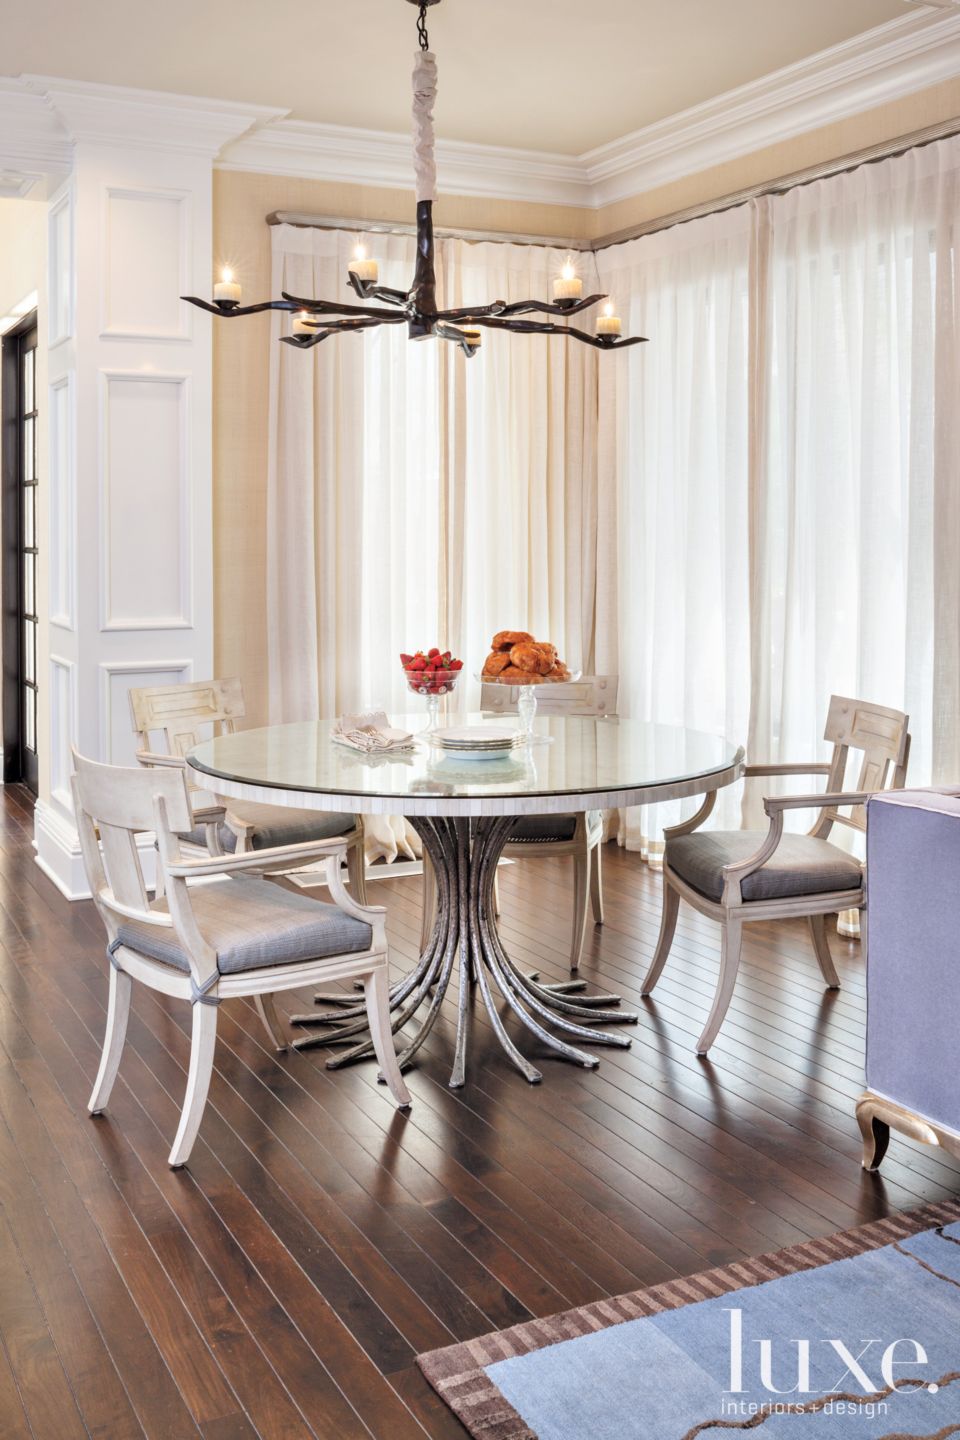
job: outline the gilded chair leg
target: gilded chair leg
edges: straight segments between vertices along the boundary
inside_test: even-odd
[[[385,967],[372,973],[364,982],[364,989],[370,1037],[383,1079],[400,1109],[408,1109],[412,1102],[399,1067],[394,1043],[390,1011],[388,974]]]
[[[367,899],[365,879],[365,852],[362,838],[348,848],[346,856],[347,871],[351,894],[358,904],[367,905]]]
[[[277,1013],[273,995],[269,994],[259,994],[253,997],[255,1008],[267,1034],[271,1046],[279,1052],[287,1049],[287,1041],[282,1038],[284,1032]]]
[[[661,925],[657,944],[653,958],[641,986],[641,994],[645,996],[652,993],[660,977],[671,948],[677,922],[679,906],[679,894],[670,883],[666,872],[663,876],[662,910]]]
[[[421,943],[421,953],[425,951],[429,942],[434,925],[436,910],[436,876],[430,859],[424,847],[422,859],[423,869],[422,904]]]
[[[726,1014],[732,997],[740,962],[742,942],[742,921],[729,917],[721,923],[721,954],[718,984],[713,1003],[706,1025],[696,1045],[696,1053],[701,1056],[707,1055],[715,1039]]]
[[[169,1166],[176,1168],[186,1164],[196,1138],[205,1106],[212,1074],[217,1025],[217,1006],[198,1002],[192,1005],[192,1035],[188,1077],[184,1103],[176,1136],[168,1160]]]
[[[97,1076],[87,1107],[92,1115],[99,1114],[107,1104],[117,1075],[125,1039],[129,1013],[132,983],[129,975],[111,966],[110,973],[108,1011],[102,1054]]]
[[[808,916],[808,923],[817,960],[827,988],[835,990],[840,988],[840,983],[830,951],[826,928],[826,915],[821,914]]]
[[[604,914],[602,884],[602,855],[603,847],[602,842],[593,847],[592,853],[590,884],[590,892],[594,923],[601,926],[604,922]]]

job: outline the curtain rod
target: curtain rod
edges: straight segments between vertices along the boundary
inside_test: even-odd
[[[354,218],[317,215],[299,212],[277,211],[267,215],[266,222],[270,226],[286,224],[298,227],[348,231],[354,233],[377,233],[417,235],[416,225],[404,222],[370,221]],[[591,251],[593,247],[590,241],[569,237],[532,235],[528,234],[436,227],[434,231],[437,238],[453,238],[476,242],[511,243],[587,252]]]
[[[693,220],[720,213],[758,198],[780,194],[823,179],[850,172],[865,164],[877,162],[904,154],[911,150],[960,134],[960,116],[910,133],[786,175],[650,220],[598,238],[591,243],[594,250],[606,249],[646,235],[654,234]]]
[[[594,240],[438,227],[435,232],[438,237],[478,242],[512,243],[593,253],[711,215],[720,213],[765,196],[782,194],[792,189],[854,170],[865,164],[874,163],[901,155],[911,150],[960,134],[960,116],[910,133],[789,174],[774,180],[760,183],[611,233]],[[403,222],[369,221],[351,217],[338,217],[277,210],[266,217],[268,225],[290,224],[298,227],[373,233],[416,234],[416,226]]]

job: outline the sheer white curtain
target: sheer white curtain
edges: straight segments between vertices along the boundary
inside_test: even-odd
[[[599,256],[602,287],[614,298],[630,333],[649,336],[651,343],[607,359],[600,372],[600,430],[618,481],[620,561],[619,608],[620,714],[745,739],[749,716],[748,340],[751,215],[748,206],[609,249]],[[656,856],[663,826],[675,818],[675,807],[643,807],[621,812],[619,838],[627,847]],[[726,822],[737,823],[728,799]]]
[[[753,697],[749,749],[769,759],[812,756],[820,750],[826,697],[832,692],[861,696],[908,711],[913,739],[910,779],[918,784],[960,780],[960,328],[957,243],[960,220],[960,141],[952,138],[761,202],[758,231],[764,254],[765,393],[758,419],[759,446]]]

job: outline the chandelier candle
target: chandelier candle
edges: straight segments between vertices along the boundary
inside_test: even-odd
[[[597,335],[619,336],[621,332],[621,319],[614,312],[614,305],[608,301],[604,306],[602,312],[597,321]]]
[[[577,276],[575,267],[570,256],[568,256],[561,272],[561,277],[554,281],[553,287],[555,300],[562,301],[581,301],[583,290],[583,281]]]
[[[375,284],[378,280],[380,274],[377,259],[367,258],[365,246],[359,242],[355,249],[353,258],[349,261],[348,270],[350,274],[356,276],[358,281]]]
[[[219,303],[233,305],[239,305],[242,292],[241,285],[234,281],[232,271],[228,268],[223,268],[221,275],[221,280],[214,285],[214,300]]]
[[[426,22],[427,10],[441,0],[409,0],[419,11],[417,29],[419,44],[413,75],[413,145],[416,188],[416,261],[412,284],[407,291],[380,285],[377,260],[368,259],[361,243],[348,266],[347,282],[362,304],[302,297],[282,291],[282,298],[240,307],[241,288],[228,270],[214,287],[213,303],[193,296],[181,298],[224,319],[271,310],[297,312],[289,335],[281,335],[281,343],[309,349],[331,336],[387,325],[406,325],[409,339],[437,338],[455,343],[468,358],[477,352],[485,329],[560,336],[605,350],[641,343],[646,337],[621,337],[620,320],[612,314],[599,318],[595,334],[569,324],[569,318],[605,299],[602,293],[583,297],[583,285],[570,256],[553,286],[553,303],[534,299],[437,309],[433,207],[436,196],[436,163],[433,111],[437,90],[437,59],[430,50]]]

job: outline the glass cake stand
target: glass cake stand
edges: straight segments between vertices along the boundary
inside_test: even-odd
[[[582,675],[582,669],[571,669],[566,680],[551,680],[545,677],[532,677],[528,680],[518,684],[514,678],[503,680],[498,676],[493,676],[477,673],[474,678],[484,685],[496,685],[506,688],[515,688],[517,693],[518,730],[529,741],[533,734],[533,726],[538,706],[538,691],[542,688],[549,690],[561,689],[565,686],[579,681]]]

